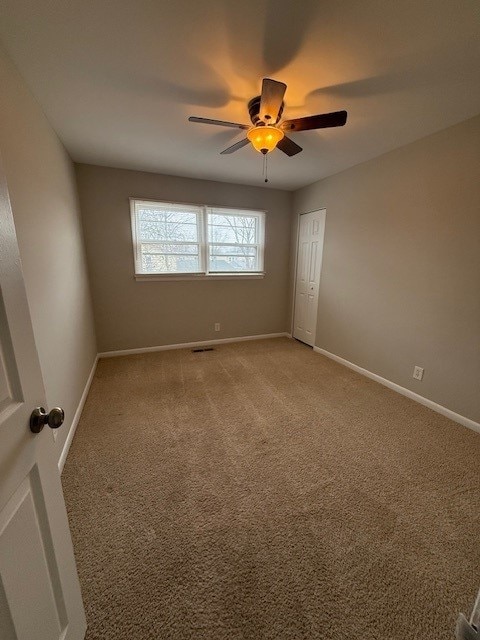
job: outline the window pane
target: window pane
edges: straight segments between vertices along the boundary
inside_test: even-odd
[[[198,237],[197,224],[186,222],[140,220],[138,225],[139,227],[139,241],[151,240],[181,242],[198,242]]]
[[[220,246],[214,245],[210,245],[209,252],[209,258],[210,271],[234,272],[241,271],[254,271],[258,270],[257,251],[257,247],[246,247],[239,245],[224,245]]]
[[[257,253],[256,247],[252,247],[241,245],[210,245],[210,256],[251,256],[256,257]]]
[[[142,254],[185,254],[198,255],[199,252],[198,245],[169,244],[157,243],[153,244],[147,243],[142,243],[141,249]]]
[[[210,256],[210,272],[231,272],[254,271],[257,269],[256,264],[256,257],[245,257],[237,256],[239,257],[223,256]]]
[[[142,253],[141,259],[142,269],[142,273],[194,273],[200,271],[199,255],[172,255],[157,253]]]
[[[140,207],[138,210],[138,214],[139,220],[146,221],[179,223],[177,222],[196,224],[197,214],[192,212],[166,208],[165,209],[157,208],[144,208]]]
[[[258,220],[257,216],[242,216],[226,214],[208,213],[208,237],[210,242],[219,243],[244,244],[256,244],[258,236]]]

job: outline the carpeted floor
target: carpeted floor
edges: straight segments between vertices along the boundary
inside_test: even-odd
[[[458,611],[469,611],[480,583],[480,436],[383,387],[319,355],[289,338],[223,345],[210,352],[172,351],[101,360],[62,476],[89,626],[87,640],[331,640],[451,640]]]

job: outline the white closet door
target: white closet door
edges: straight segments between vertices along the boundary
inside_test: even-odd
[[[321,270],[326,210],[322,210],[300,215],[299,225],[296,280],[294,319],[294,326],[293,337],[311,346],[314,346],[317,320],[319,286]]]

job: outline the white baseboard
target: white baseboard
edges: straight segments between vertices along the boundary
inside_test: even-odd
[[[121,350],[102,352],[98,354],[98,358],[106,358],[138,354],[161,351],[192,348],[209,346],[218,344],[222,344],[246,341],[266,339],[282,337],[288,337],[291,335],[283,331],[279,333],[275,333],[227,338],[215,339],[205,341],[201,341],[164,345],[149,347]]]
[[[410,390],[365,369],[332,353],[318,347],[314,346],[313,350],[385,386],[421,404],[446,417],[468,428],[480,433],[480,424],[426,398]]]
[[[74,416],[64,445],[59,459],[58,466],[60,474],[62,474],[69,450],[75,434],[88,393],[94,376],[99,356],[97,355],[94,362],[78,405]]]

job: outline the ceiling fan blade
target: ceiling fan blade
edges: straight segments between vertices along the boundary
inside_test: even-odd
[[[341,126],[345,125],[347,118],[347,112],[343,110],[335,112],[310,116],[294,119],[284,121],[281,125],[281,129],[288,131],[302,131]]]
[[[282,105],[283,99],[287,86],[285,83],[279,82],[268,78],[264,78],[262,84],[262,89],[259,116],[264,122],[273,124],[277,122]]]
[[[286,136],[284,136],[283,139],[278,142],[276,146],[279,149],[287,155],[291,157],[297,154],[303,150],[301,147],[292,140]]]
[[[249,144],[249,142],[248,138],[245,138],[222,151],[221,154],[222,155],[226,154],[230,154],[242,148],[248,144]]]
[[[235,123],[224,121],[192,116],[187,119],[191,122],[194,122],[207,124],[227,127],[234,128],[242,129],[246,130],[250,128],[250,125]]]

